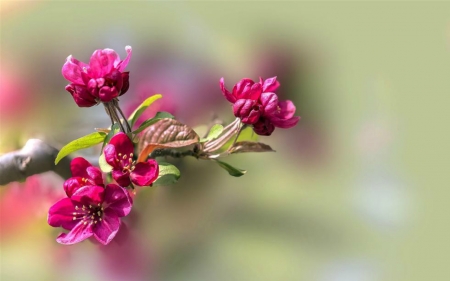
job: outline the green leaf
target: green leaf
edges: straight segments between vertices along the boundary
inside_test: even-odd
[[[157,179],[152,185],[153,186],[161,186],[170,185],[176,183],[180,177],[180,172],[177,167],[169,163],[161,162],[159,164],[159,175]]]
[[[142,113],[155,101],[163,97],[162,96],[161,94],[157,94],[148,98],[138,106],[134,112],[129,116],[128,120],[131,127],[133,127],[133,126]]]
[[[95,132],[88,135],[82,137],[73,141],[72,141],[63,147],[59,152],[55,160],[55,165],[63,158],[69,154],[75,151],[93,146],[100,143],[104,141],[106,134],[103,132]]]
[[[110,173],[112,171],[113,167],[107,163],[105,157],[104,153],[102,153],[99,158],[99,166],[102,171],[102,172],[106,173]]]
[[[216,138],[223,132],[224,128],[221,124],[217,124],[213,125],[208,134],[206,138],[201,139],[200,142],[206,142],[212,140]]]
[[[234,167],[229,164],[218,160],[213,160],[216,161],[219,165],[219,166],[226,170],[230,175],[235,177],[239,177],[245,174],[246,172],[246,170],[239,169]]]
[[[154,117],[143,122],[139,127],[139,128],[132,132],[135,134],[136,134],[142,131],[151,125],[162,119],[168,118],[173,119],[174,117],[174,116],[167,112],[157,112],[155,116],[156,117]]]

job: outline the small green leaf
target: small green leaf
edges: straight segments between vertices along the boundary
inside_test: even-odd
[[[206,138],[201,139],[200,143],[201,142],[206,142],[212,140],[216,138],[223,132],[224,128],[221,124],[216,124],[214,125],[213,125],[208,134]]]
[[[135,134],[136,134],[142,131],[151,125],[162,119],[167,118],[173,119],[174,117],[174,116],[167,112],[157,112],[155,116],[156,117],[154,117],[143,122],[139,127],[139,128],[132,132]]]
[[[239,169],[234,167],[229,164],[218,160],[213,160],[216,161],[219,165],[219,166],[226,170],[230,175],[235,177],[239,177],[245,174],[246,172],[246,170]]]
[[[161,94],[157,94],[148,98],[138,106],[134,112],[129,116],[128,120],[131,127],[133,127],[133,126],[142,113],[155,101],[163,97],[162,96]]]
[[[102,171],[102,172],[106,173],[110,173],[112,171],[113,167],[107,163],[105,157],[104,153],[102,153],[99,158],[99,166]]]
[[[72,141],[63,147],[59,152],[55,160],[55,165],[63,158],[69,154],[75,151],[93,146],[100,143],[104,141],[106,134],[102,132],[95,132],[88,135],[82,137],[73,141]]]
[[[159,164],[159,175],[157,179],[152,185],[153,186],[161,186],[170,185],[176,183],[180,177],[180,172],[177,167],[169,163],[161,162]]]

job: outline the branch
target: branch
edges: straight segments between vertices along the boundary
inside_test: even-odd
[[[71,177],[71,173],[70,166],[71,158],[67,157],[63,159],[56,166],[54,163],[58,150],[38,139],[30,139],[21,150],[10,152],[1,156],[0,157],[0,185],[5,185],[14,181],[21,181],[32,175],[49,171],[53,171],[65,179]]]

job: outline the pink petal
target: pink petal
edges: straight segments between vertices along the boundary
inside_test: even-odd
[[[248,95],[247,99],[257,100],[259,99],[262,92],[262,87],[260,83],[255,83],[251,88],[251,90]]]
[[[107,245],[114,237],[117,233],[119,229],[120,225],[120,219],[114,211],[110,209],[105,209],[103,213],[103,217],[101,221],[93,226],[93,230],[94,236],[98,241],[104,245]]]
[[[131,183],[130,178],[130,174],[128,171],[124,172],[123,173],[122,169],[114,169],[112,172],[112,176],[115,181],[121,186],[124,187],[128,187]]]
[[[131,181],[135,184],[139,186],[148,186],[156,180],[159,174],[159,167],[156,161],[152,159],[151,159],[146,162],[140,162],[135,165],[135,168],[130,174]]]
[[[127,158],[134,150],[134,146],[132,142],[128,136],[124,133],[123,132],[119,132],[110,140],[109,144],[114,146],[115,148],[116,153],[123,155],[127,155]],[[106,157],[106,152],[105,155]]]
[[[222,91],[222,92],[225,97],[229,102],[234,103],[236,101],[236,97],[231,94],[226,88],[224,83],[224,79],[223,76],[220,80],[220,87]]]
[[[89,185],[83,187],[79,189],[72,195],[71,199],[73,203],[80,207],[84,205],[86,207],[90,205],[94,206],[94,205],[98,206],[98,204],[102,204],[104,200],[104,188],[100,186]]]
[[[82,241],[92,236],[93,235],[92,226],[91,224],[84,224],[84,222],[83,221],[79,221],[72,229],[69,233],[62,233],[57,237],[56,241],[61,244],[68,245],[74,244]]]
[[[127,57],[122,61],[121,61],[116,65],[114,66],[116,67],[118,71],[123,72],[128,64],[131,58],[132,54],[132,50],[131,46],[126,46],[125,49],[127,53]]]
[[[275,127],[269,120],[261,118],[258,122],[253,125],[253,129],[256,134],[266,136],[270,136],[273,132],[275,128]]]
[[[232,94],[237,98],[240,96],[247,85],[251,85],[250,86],[254,84],[254,81],[248,78],[244,78],[238,82],[233,88],[233,90]]]
[[[80,177],[73,177],[66,180],[63,185],[65,191],[68,197],[70,198],[77,190],[86,185],[82,178]]]
[[[263,92],[275,92],[278,88],[280,85],[280,83],[275,79],[278,77],[274,76],[276,77],[269,78],[264,81],[263,88]]]
[[[89,65],[90,65],[88,72],[92,78],[101,78],[110,73],[115,66],[121,61],[118,55],[114,50],[110,49],[106,49],[100,50],[101,49],[94,51],[93,55],[91,56]]]
[[[296,109],[296,108],[292,101],[288,100],[284,101],[280,101],[278,104],[279,108],[280,108],[280,112],[276,114],[276,118],[277,117],[281,119],[289,119],[293,117],[295,113]]]
[[[98,94],[101,101],[105,103],[110,101],[115,98],[119,96],[119,93],[116,87],[113,87],[105,86],[100,89]]]
[[[72,229],[78,222],[73,220],[73,213],[75,212],[75,208],[70,198],[64,198],[55,203],[52,207],[50,207],[47,220],[49,225],[56,227],[62,227],[68,230]]]
[[[104,208],[113,211],[119,217],[123,217],[129,214],[131,210],[132,204],[132,200],[127,191],[123,188],[117,185],[113,184],[108,184],[105,190],[105,194],[104,203],[107,206]]]
[[[122,88],[120,92],[119,96],[124,94],[128,91],[129,87],[129,72],[124,72],[120,75],[122,75],[122,79],[123,83]]]
[[[75,157],[71,162],[70,167],[72,174],[73,177],[78,177],[85,178],[89,177],[89,176],[86,170],[87,170],[87,168],[92,166],[87,160],[82,157]]]
[[[262,94],[261,95],[260,99],[263,109],[264,107],[264,116],[269,117],[275,114],[277,109],[278,103],[278,98],[276,94],[271,92],[266,92]]]
[[[300,118],[301,117],[295,116],[289,119],[280,119],[275,117],[270,119],[270,120],[276,127],[283,128],[289,128],[293,127],[299,122]]]
[[[120,162],[120,161],[116,161],[116,159],[118,160],[118,156],[116,151],[116,147],[114,145],[110,144],[109,144],[105,146],[104,151],[105,159],[107,163],[117,169],[120,168],[120,169],[122,168]]]
[[[72,96],[76,104],[80,107],[90,107],[97,104],[95,97],[94,97],[90,94],[85,86],[82,86],[74,84],[70,84],[65,87],[65,88]]]
[[[86,171],[90,180],[93,183],[91,184],[103,186],[103,175],[100,169],[96,167],[91,166],[86,169]]]
[[[64,78],[73,83],[82,85],[84,84],[83,80],[81,76],[81,72],[83,72],[83,68],[87,68],[89,66],[88,65],[82,62],[81,62],[71,56],[68,56],[62,68],[62,74]]]
[[[252,124],[258,121],[259,118],[261,114],[261,106],[256,102],[258,101],[247,99],[238,99],[233,106],[233,111],[235,116],[241,119],[242,122],[246,124]]]

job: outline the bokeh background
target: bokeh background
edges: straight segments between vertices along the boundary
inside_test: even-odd
[[[216,114],[222,120],[233,121],[231,107],[221,94],[218,80],[223,77],[230,88],[243,77],[253,78],[279,76],[281,99],[292,99],[302,120],[291,130],[276,129],[272,136],[259,139],[277,149],[276,153],[236,155],[226,161],[249,172],[242,178],[233,178],[217,166],[189,158],[177,162],[183,176],[177,185],[142,190],[137,196],[134,208],[119,236],[105,248],[87,241],[67,248],[54,241],[60,230],[46,225],[48,207],[63,196],[61,179],[51,173],[31,177],[25,182],[2,186],[0,192],[1,229],[0,280],[9,280],[259,280],[358,281],[395,280],[450,280],[450,220],[449,151],[450,135],[447,127],[450,83],[450,4],[443,2],[207,2],[75,1],[71,2],[29,1],[1,1],[0,153],[20,149],[28,138],[40,138],[58,147],[99,127],[107,127],[109,120],[101,107],[78,108],[64,88],[67,83],[61,75],[61,68],[68,54],[87,62],[94,49],[113,48],[124,58],[126,45],[133,46],[133,56],[129,65],[131,88],[120,101],[124,108],[137,104],[147,96],[158,92],[164,96],[151,110],[168,110],[189,126],[206,123]],[[95,155],[95,150],[84,150],[84,155]]]

